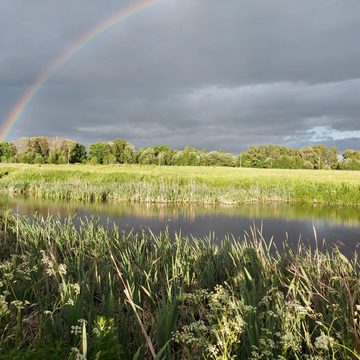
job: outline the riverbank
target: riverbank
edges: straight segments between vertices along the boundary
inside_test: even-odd
[[[255,169],[216,167],[177,167],[133,165],[116,165],[102,166],[80,165],[48,165],[2,164],[0,168],[0,191],[11,195],[28,194],[38,198],[59,199],[69,199],[85,201],[123,201],[157,203],[175,203],[218,204],[229,205],[249,203],[291,203],[345,205],[360,206],[360,172],[338,171]]]
[[[226,359],[302,358],[306,355],[311,358],[359,359],[359,312],[360,296],[357,257],[348,260],[336,249],[324,253],[299,247],[295,252],[284,242],[282,250],[278,251],[254,228],[251,237],[239,243],[226,238],[217,246],[209,239],[185,239],[179,236],[173,242],[166,233],[158,236],[143,233],[139,235],[119,233],[116,227],[104,228],[93,222],[85,222],[79,227],[70,220],[64,222],[38,219],[34,222],[2,216],[0,223],[0,352],[4,359],[68,358],[107,359],[152,359],[151,351],[158,355],[157,359]]]

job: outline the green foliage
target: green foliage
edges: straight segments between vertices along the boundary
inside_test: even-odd
[[[51,164],[80,163],[84,162],[86,158],[86,150],[85,146],[75,142],[75,141],[64,139],[57,137],[52,138],[40,137],[35,137],[31,138],[23,138],[18,141],[18,161],[20,162],[32,164],[40,164],[47,163]]]
[[[95,143],[90,145],[89,148],[89,158],[91,162],[91,163],[102,164],[106,164],[109,158],[112,154],[111,150],[111,146],[109,143],[99,142],[100,143]]]
[[[308,161],[313,164],[313,169],[336,169],[338,161],[337,157],[338,155],[338,151],[335,147],[328,149],[323,145],[316,145],[310,147],[310,146],[303,148],[299,150],[301,158],[305,161]]]
[[[124,164],[133,164],[137,163],[137,154],[134,146],[130,144],[129,144],[124,148],[123,155],[123,160]]]
[[[36,154],[34,157],[33,163],[36,164],[44,164],[45,162],[45,161],[44,157],[40,154]]]
[[[156,153],[153,147],[144,147],[146,148],[141,148],[139,151],[138,159],[138,163],[141,164],[145,165],[154,164],[156,163]]]
[[[213,151],[206,154],[206,164],[204,165],[213,166],[233,166],[234,162],[234,158],[232,154],[223,152]]]
[[[188,146],[186,146],[183,151],[179,152],[177,156],[175,154],[176,158],[176,162],[175,165],[192,166],[200,165],[199,158],[200,160],[200,155],[201,151],[198,150]]]
[[[61,148],[61,152],[63,156],[63,157],[68,159],[68,163],[72,164],[79,163],[83,163],[86,159],[87,155],[85,146],[83,145],[70,140],[66,141],[64,141]]]
[[[305,169],[329,170],[331,169],[360,170],[360,161],[359,150],[346,150],[340,162],[338,158],[338,151],[335,147],[327,148],[323,145],[308,146],[298,149],[275,145],[250,146],[247,150],[242,152],[235,158],[233,154],[222,151],[208,151],[186,146],[181,150],[172,149],[166,145],[148,146],[142,148],[137,152],[134,146],[120,138],[107,143],[101,142],[90,144],[88,152],[88,159],[90,164],[128,164],[189,166],[218,166],[252,168]],[[18,142],[17,149],[13,144],[6,142],[0,142],[0,162],[20,162],[32,164],[37,163],[64,164],[84,163],[87,159],[87,154],[85,146],[74,141],[53,137],[35,137],[31,138],[21,138]],[[41,163],[40,155],[43,160]]]
[[[301,244],[298,249],[291,249],[287,242],[279,246],[280,251],[265,240],[258,229],[251,228],[250,235],[241,241],[227,238],[220,241],[213,239],[187,239],[177,235],[173,240],[168,233],[156,235],[145,231],[140,234],[120,232],[116,226],[105,228],[96,222],[84,219],[76,224],[70,219],[63,221],[51,219],[15,219],[7,214],[0,217],[0,245],[2,250],[0,256],[0,352],[3,359],[81,358],[96,359],[151,359],[139,320],[161,359],[210,359],[221,360],[240,359],[359,359],[360,282],[358,256],[348,259],[337,249],[322,253],[316,248],[312,250]],[[111,259],[113,257],[123,278],[122,283]],[[134,308],[129,305],[129,297],[134,304]]]
[[[49,148],[48,143],[44,140],[47,138],[41,137],[35,137],[33,138],[22,138],[19,140],[20,144],[18,148],[18,155],[17,157],[19,162],[34,164],[35,162],[35,157],[39,160],[40,156],[43,159],[48,156]]]
[[[236,166],[242,167],[263,168],[297,169],[336,169],[338,164],[338,150],[335,148],[328,149],[322,145],[308,146],[303,148],[297,149],[274,145],[262,145],[258,147],[252,146],[246,151],[241,153],[236,161]]]
[[[16,156],[17,152],[16,147],[13,143],[5,141],[0,141],[0,161],[3,162],[16,162]]]
[[[113,154],[110,154],[106,155],[103,159],[102,165],[103,164],[107,165],[116,164],[116,158]]]
[[[360,170],[360,151],[355,150],[351,150],[349,149],[344,152],[343,156],[343,160],[339,163],[339,168],[343,170]]]
[[[49,142],[47,138],[45,137],[34,137],[32,138],[24,138],[23,140],[25,144],[25,151],[24,149],[25,158],[26,162],[31,163],[44,163],[47,161],[49,154]]]
[[[122,139],[116,139],[111,143],[111,147],[112,153],[115,157],[115,162],[119,163],[121,164],[125,162],[124,153],[127,146],[129,145],[126,140]]]

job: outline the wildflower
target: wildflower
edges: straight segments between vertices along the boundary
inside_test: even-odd
[[[81,326],[77,325],[73,325],[72,327],[71,325],[71,329],[70,333],[76,336],[77,336],[81,335],[82,331],[82,330]]]
[[[315,347],[318,349],[328,350],[328,349],[333,347],[334,341],[334,339],[328,335],[322,334],[316,338],[315,341]]]
[[[86,357],[82,354],[81,353],[79,349],[75,347],[73,347],[72,349],[71,347],[71,352],[74,353],[75,357],[76,360],[86,360]]]
[[[281,336],[281,343],[282,343],[284,348],[290,348],[297,351],[300,351],[301,347],[301,340],[299,337],[294,334],[290,332],[286,332],[285,334]]]
[[[69,299],[66,304],[66,305],[70,306],[74,306],[74,300],[73,299]]]
[[[4,295],[0,295],[0,318],[9,314],[10,312],[8,305],[8,304]]]
[[[67,272],[67,268],[65,264],[59,264],[58,267],[58,271],[60,275],[66,275]]]
[[[11,302],[11,306],[12,305],[18,309],[19,310],[23,309],[24,308],[26,307],[24,306],[31,304],[26,300],[27,301],[15,300]]]
[[[220,351],[219,352],[219,348],[215,345],[209,345],[208,350],[209,353],[215,357],[217,357],[218,356]]]
[[[74,292],[75,295],[79,295],[80,293],[80,285],[76,283],[74,284],[72,284],[72,288]]]
[[[54,266],[54,264],[52,260],[46,255],[45,251],[42,250],[41,253],[42,255],[41,262],[43,265],[45,269],[46,274],[50,276],[55,275]]]
[[[75,325],[71,326],[71,330],[70,333],[76,336],[78,336],[82,334],[82,328],[84,323],[87,324],[87,321],[84,319],[79,319],[78,321],[78,325]]]

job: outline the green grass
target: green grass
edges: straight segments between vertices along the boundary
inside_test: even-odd
[[[85,221],[77,226],[69,219],[64,222],[52,219],[15,219],[10,215],[3,215],[0,225],[0,359],[151,359],[148,343],[152,344],[158,359],[251,359],[305,359],[359,359],[360,346],[360,296],[359,263],[356,255],[352,260],[345,258],[337,248],[325,253],[301,247],[294,250],[283,244],[278,252],[269,239],[264,239],[258,230],[252,229],[251,238],[238,242],[228,238],[217,244],[210,239],[186,239],[178,236],[173,240],[166,234],[155,235],[150,233],[120,233],[116,227],[103,228],[93,221]]]
[[[360,172],[299,170],[257,169],[210,167],[177,167],[130,165],[95,166],[87,165],[36,165],[15,164],[0,166],[0,190],[11,195],[22,194],[29,194],[41,198],[57,199],[125,201],[159,203],[174,203],[221,204],[266,203],[293,203],[347,205],[360,205]]]

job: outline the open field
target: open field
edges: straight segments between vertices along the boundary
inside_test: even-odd
[[[37,197],[55,199],[100,200],[165,203],[239,204],[244,203],[267,203],[271,202],[292,203],[348,205],[360,205],[360,172],[350,171],[281,170],[275,169],[256,169],[213,167],[192,167],[125,165],[95,166],[87,165],[48,165],[2,164],[0,168],[0,190],[11,195],[22,194],[30,194]]]
[[[356,257],[348,261],[337,249],[324,253],[300,248],[293,252],[285,243],[279,252],[254,228],[250,239],[240,242],[224,239],[221,245],[214,245],[210,239],[185,239],[178,236],[173,242],[167,234],[155,235],[119,233],[117,228],[103,228],[93,222],[85,222],[78,228],[69,219],[64,222],[38,219],[34,222],[5,215],[0,220],[0,353],[2,359],[155,359],[214,359],[218,360],[243,359],[305,359],[359,359],[360,343],[359,335],[360,299],[358,269],[360,265]]]

